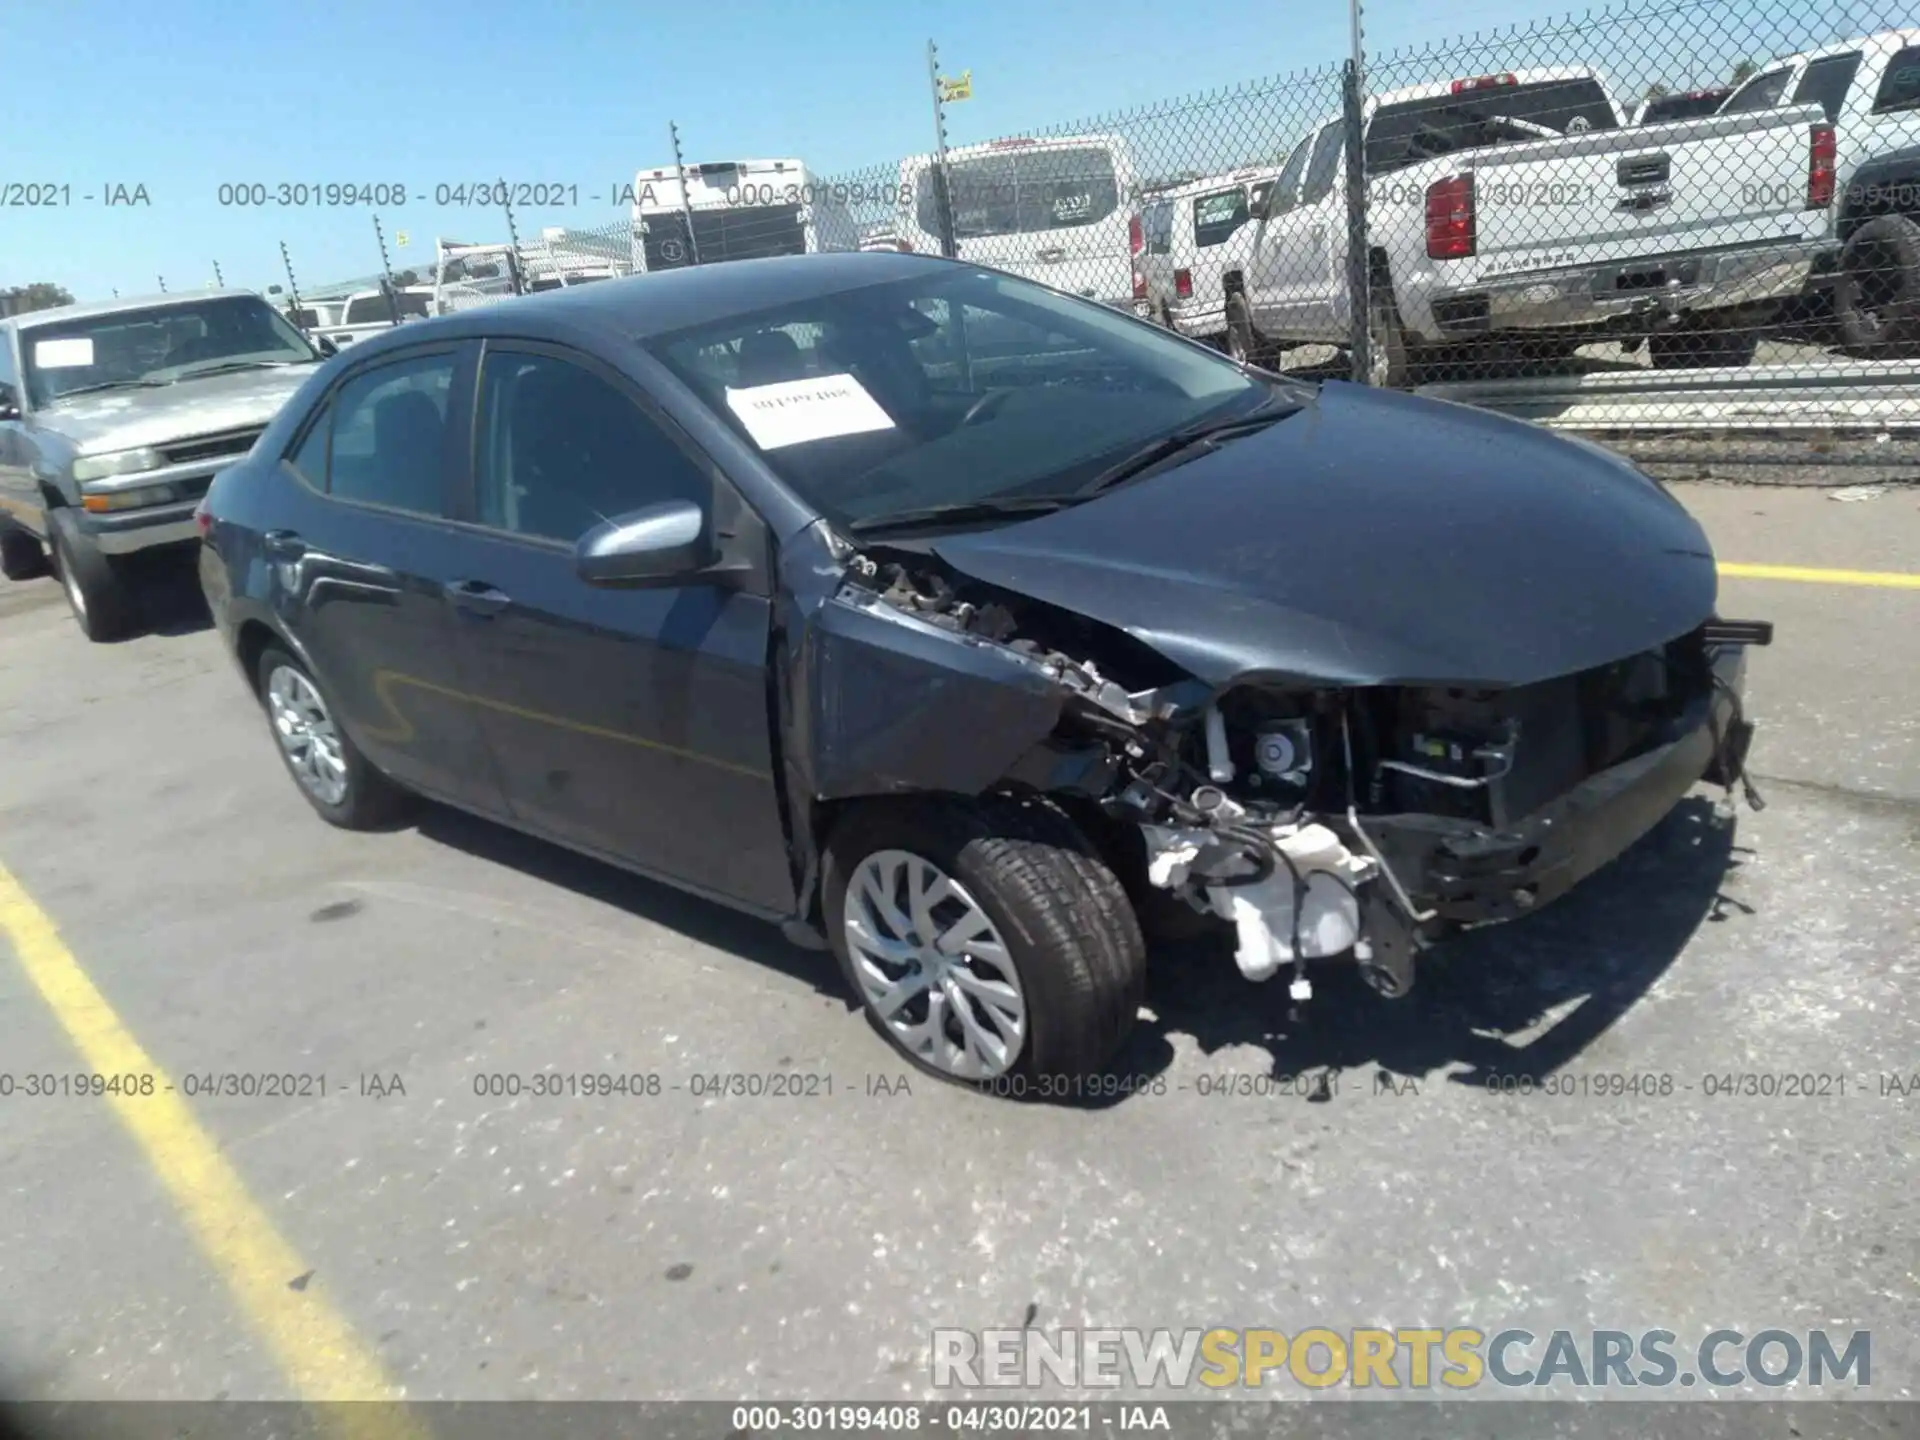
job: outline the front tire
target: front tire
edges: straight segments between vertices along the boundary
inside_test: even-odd
[[[1254,324],[1250,305],[1244,293],[1237,291],[1228,296],[1226,312],[1227,319],[1226,352],[1232,359],[1244,365],[1265,366],[1272,357],[1275,348],[1259,333]]]
[[[72,510],[62,507],[48,511],[48,526],[53,567],[80,628],[90,641],[101,643],[121,638],[131,627],[135,607],[131,589],[113,558],[106,555],[82,532]]]
[[[309,669],[282,647],[269,644],[260,657],[256,673],[258,691],[282,760],[302,795],[322,818],[341,829],[372,830],[385,828],[404,811],[408,796],[367,761],[338,721],[336,709]]]
[[[824,911],[830,940],[846,977],[876,1031],[919,1069],[949,1082],[1007,1088],[1009,1094],[1051,1093],[1051,1083],[1030,1092],[1026,1084],[1097,1074],[1121,1048],[1135,1024],[1145,984],[1145,943],[1121,884],[1080,831],[1062,813],[1040,803],[1000,798],[977,801],[931,799],[869,803],[850,813],[832,834],[823,871]]]

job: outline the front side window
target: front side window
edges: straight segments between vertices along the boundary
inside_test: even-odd
[[[705,471],[665,430],[609,381],[571,361],[545,354],[490,352],[482,371],[477,517],[483,525],[520,535],[571,543],[602,522],[652,504],[677,498],[701,502],[712,490]]]
[[[258,296],[226,296],[116,312],[22,328],[21,335],[26,389],[36,408],[79,394],[116,389],[159,388],[215,371],[317,363],[321,356],[285,318]]]
[[[1296,204],[1301,180],[1312,148],[1314,136],[1310,135],[1301,140],[1286,161],[1280,175],[1273,183],[1267,195],[1267,208],[1262,212],[1267,218],[1284,213]]]
[[[447,418],[456,360],[452,352],[406,358],[381,365],[351,377],[340,386],[334,398],[331,452],[327,467],[329,493],[339,498],[428,515],[444,514],[443,480],[448,436]],[[305,475],[300,457],[293,463]]]
[[[1322,129],[1316,140],[1305,178],[1300,203],[1305,206],[1317,203],[1331,192],[1344,147],[1344,131],[1341,122],[1333,122]]]
[[[831,293],[798,304],[655,338],[647,347],[760,454],[771,469],[816,510],[843,527],[937,506],[1070,494],[1120,457],[1181,427],[1251,409],[1275,394],[1275,383],[1104,307],[998,272],[943,267],[912,278]]]
[[[1242,186],[1197,197],[1193,203],[1194,239],[1198,248],[1210,248],[1223,243],[1247,220],[1249,213],[1247,193]]]

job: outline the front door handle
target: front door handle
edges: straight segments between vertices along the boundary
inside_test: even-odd
[[[301,559],[307,552],[306,542],[296,533],[289,530],[270,530],[263,535],[262,540],[264,551],[274,559],[291,561]]]
[[[443,592],[450,603],[460,610],[477,617],[487,617],[498,613],[510,603],[509,597],[503,592],[481,581],[464,580],[449,582],[443,587]]]

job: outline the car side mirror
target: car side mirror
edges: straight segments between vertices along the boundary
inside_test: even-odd
[[[674,500],[645,507],[602,523],[580,539],[575,548],[576,572],[585,583],[603,586],[641,586],[685,580],[711,567],[719,558],[708,511],[690,500]]]
[[[21,417],[20,408],[16,400],[10,396],[0,395],[0,422],[9,421],[18,421]]]
[[[322,356],[330,358],[339,353],[339,348],[331,338],[322,335],[315,342],[316,347]]]

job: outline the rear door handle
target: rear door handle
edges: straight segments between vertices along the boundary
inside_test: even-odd
[[[306,543],[297,533],[287,530],[273,530],[265,533],[262,538],[263,548],[270,557],[281,560],[298,560],[307,553]]]
[[[470,580],[448,582],[443,588],[443,592],[450,603],[460,610],[477,617],[488,617],[498,613],[509,605],[510,599],[505,593],[483,582]]]

